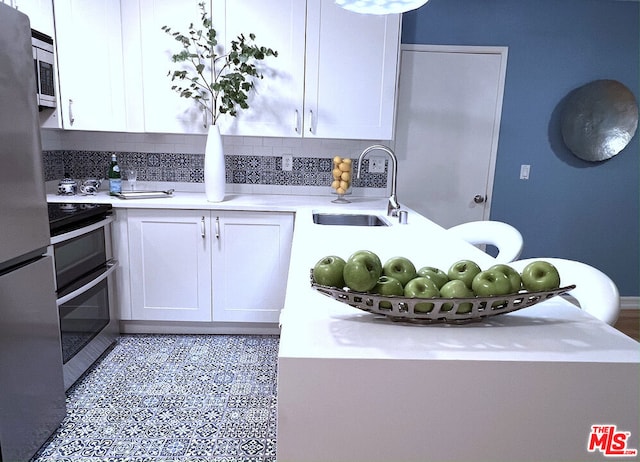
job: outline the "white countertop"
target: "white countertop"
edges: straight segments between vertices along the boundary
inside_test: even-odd
[[[333,204],[331,196],[266,195],[228,194],[222,203],[207,202],[203,192],[176,192],[170,198],[123,200],[102,191],[94,196],[63,196],[49,194],[46,199],[51,202],[81,202],[110,203],[117,208],[203,209],[294,212],[296,216],[285,306],[281,316],[280,357],[298,358],[437,359],[491,360],[514,361],[640,362],[640,349],[638,343],[559,297],[513,313],[493,317],[480,322],[461,326],[439,325],[421,326],[392,323],[326,297],[311,288],[309,271],[321,257],[333,254],[346,258],[356,250],[367,249],[376,252],[382,260],[398,255],[409,257],[416,266],[436,266],[446,271],[451,264],[460,259],[474,259],[484,270],[495,263],[492,258],[473,246],[447,233],[444,229],[413,211],[409,210],[409,224],[400,226],[396,218],[389,218],[390,227],[325,226],[312,224],[312,211],[329,211],[373,213],[382,216],[386,214],[387,198],[350,197],[351,204]]]
[[[336,197],[331,195],[319,196],[308,195],[262,194],[227,194],[222,202],[208,202],[203,192],[176,191],[170,196],[164,198],[142,199],[122,199],[112,196],[106,191],[101,191],[95,195],[78,195],[66,196],[55,194],[47,194],[47,201],[54,203],[110,203],[115,208],[140,208],[232,210],[288,212],[295,212],[302,208],[310,207],[314,209],[347,211],[366,210],[375,210],[379,213],[386,211],[387,198],[350,197],[351,204],[335,204],[331,202]]]
[[[609,362],[627,362],[640,363],[640,345],[612,327],[596,319],[560,297],[508,314],[488,318],[481,322],[464,325],[406,325],[393,323],[334,300],[311,289],[309,271],[321,257],[333,254],[346,258],[355,250],[366,249],[376,252],[382,260],[398,255],[407,256],[417,266],[436,266],[446,271],[451,264],[460,259],[474,259],[484,270],[495,263],[489,255],[449,234],[444,229],[414,212],[410,212],[408,225],[396,225],[386,228],[371,228],[313,225],[309,208],[297,212],[285,307],[281,316],[282,331],[280,349],[280,358],[341,358],[438,360]]]

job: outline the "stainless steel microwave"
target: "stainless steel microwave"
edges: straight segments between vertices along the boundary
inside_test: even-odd
[[[47,108],[56,108],[54,58],[53,39],[49,36],[33,29],[32,30],[32,46],[34,65],[37,88],[37,96],[38,106],[40,110]]]

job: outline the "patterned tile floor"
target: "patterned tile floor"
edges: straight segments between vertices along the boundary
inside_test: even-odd
[[[67,416],[57,431],[34,458],[32,462],[87,462],[100,461],[137,462],[202,461],[225,462],[275,462],[277,357],[279,340],[277,336],[225,335],[125,335],[67,393]]]

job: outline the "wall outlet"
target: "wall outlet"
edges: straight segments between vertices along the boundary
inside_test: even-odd
[[[293,156],[291,155],[283,155],[282,158],[282,170],[285,171],[292,171],[293,163]]]
[[[369,167],[368,172],[371,173],[384,173],[385,169],[385,158],[383,157],[370,157],[369,160]]]
[[[522,164],[524,165],[521,165],[520,175],[520,179],[523,180],[527,180],[529,179],[530,171],[530,165]]]

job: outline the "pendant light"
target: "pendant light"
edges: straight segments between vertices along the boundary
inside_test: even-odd
[[[393,14],[397,14],[416,9],[427,3],[428,0],[335,0],[335,3],[339,6],[350,11],[363,14],[372,14],[376,15]]]

